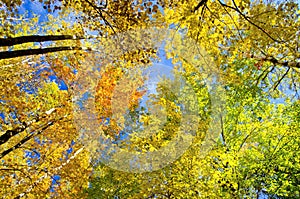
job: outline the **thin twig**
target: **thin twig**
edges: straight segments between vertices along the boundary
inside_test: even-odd
[[[283,75],[276,83],[273,90],[277,90],[276,89],[285,76],[286,76],[291,68],[288,68],[287,70]]]
[[[227,7],[234,10],[239,13],[242,17],[252,25],[259,29],[260,30],[265,34],[271,39],[276,42],[280,43],[284,43],[284,41],[282,41],[278,40],[273,37],[261,27],[256,24],[249,19],[249,17],[242,13],[238,7],[237,6],[234,0],[232,0],[232,1],[234,5],[234,7],[228,5],[224,3],[219,0],[218,2],[222,5],[222,6]]]

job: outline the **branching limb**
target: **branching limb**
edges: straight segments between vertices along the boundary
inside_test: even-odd
[[[33,132],[29,135],[25,137],[15,145],[12,147],[4,151],[0,154],[0,159],[1,159],[16,149],[17,149],[23,146],[23,144],[24,144],[34,137],[41,134],[42,133],[48,128],[55,124],[55,122],[59,121],[66,117],[67,116],[64,116],[56,120],[52,121],[50,121],[45,124],[37,130]]]
[[[99,7],[95,5],[91,2],[89,0],[85,0],[93,9],[94,7],[94,9],[99,15],[101,17],[105,24],[109,26],[112,30],[115,35],[116,33],[113,27],[112,26],[106,19],[103,15],[102,13],[102,9],[105,7]],[[107,7],[107,4],[106,5]]]
[[[250,18],[241,12],[241,11],[237,6],[234,0],[232,0],[234,7],[232,6],[230,6],[226,4],[219,0],[217,1],[224,7],[226,7],[236,11],[237,12],[248,22],[252,25],[259,29],[261,31],[265,34],[271,39],[276,42],[280,43],[284,43],[285,42],[277,39],[276,39],[272,36],[266,31],[261,27],[256,24],[250,20]]]

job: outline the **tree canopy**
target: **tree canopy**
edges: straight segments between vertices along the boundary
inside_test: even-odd
[[[292,0],[188,0],[132,0],[124,1],[102,0],[34,0],[14,1],[0,0],[0,195],[4,198],[300,198],[300,97],[299,93],[300,83],[300,3]]]

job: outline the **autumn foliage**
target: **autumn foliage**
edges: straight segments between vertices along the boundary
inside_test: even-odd
[[[299,2],[291,0],[187,0],[128,0],[124,1],[104,0],[34,0],[16,1],[0,0],[0,197],[7,199],[16,198],[215,198],[300,198],[300,105],[299,101],[300,75],[299,33],[300,21]],[[141,155],[158,153],[161,161],[149,164],[147,172],[126,172],[110,167],[108,163],[116,155],[111,145],[119,147],[120,151]],[[171,66],[172,70],[164,77],[164,70],[155,71],[158,78],[142,73],[150,66],[159,64]],[[91,111],[84,106],[85,101],[92,102],[96,117],[97,130],[82,113]],[[189,146],[185,148],[179,144],[182,139],[182,135],[194,137]],[[173,149],[184,148],[183,154],[179,154],[180,150],[160,151],[167,146]],[[153,88],[146,88],[151,79],[156,81]],[[172,155],[177,159],[163,165]],[[130,166],[135,165],[137,159],[131,158]],[[149,171],[156,166],[161,169]],[[179,142],[171,142],[178,137]]]

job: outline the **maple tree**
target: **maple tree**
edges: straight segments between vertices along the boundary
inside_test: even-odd
[[[192,0],[188,1],[169,0],[107,1],[81,0],[54,0],[32,1],[43,6],[49,15],[42,21],[42,16],[19,12],[24,2],[1,0],[0,5],[0,94],[0,160],[0,195],[6,198],[63,198],[246,198],[267,196],[271,198],[299,198],[299,191],[299,92],[299,4],[293,1]],[[162,155],[157,163],[151,162],[150,167],[155,168],[153,172],[131,173],[115,170],[117,165],[121,171],[127,166],[106,163],[117,155],[112,148],[108,153],[106,144],[98,140],[103,137],[113,144],[128,152],[149,153]],[[174,66],[174,79],[163,78],[157,86],[156,94],[148,96],[147,108],[141,101],[146,93],[143,85],[147,80],[138,71],[148,64],[155,63],[160,56],[156,43],[163,43],[166,58],[171,59]],[[81,133],[77,126],[88,126],[91,122],[79,114],[78,104],[83,103],[86,91],[95,89],[94,104],[100,134]],[[188,147],[178,148],[181,132],[192,132],[193,140]],[[212,122],[216,136],[205,151],[205,141],[210,132]],[[168,38],[162,41],[160,37],[166,27],[172,30]],[[221,112],[215,112],[214,102],[225,103]],[[221,85],[208,90],[207,80]],[[179,159],[168,162],[166,154],[171,154]],[[284,98],[285,102],[281,104],[270,103],[278,98]],[[159,151],[167,145],[170,149],[167,153]],[[133,164],[138,171],[138,165],[146,162]],[[93,71],[98,71],[95,76],[90,76]],[[190,113],[189,121],[184,118]],[[54,77],[56,83],[48,80]],[[217,117],[215,124],[212,115]]]

